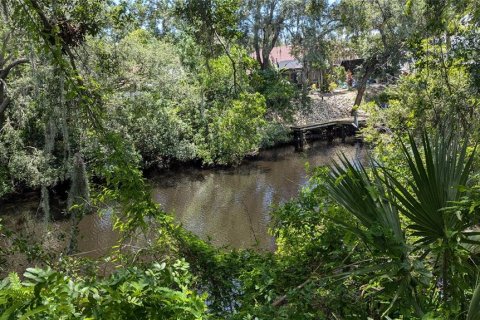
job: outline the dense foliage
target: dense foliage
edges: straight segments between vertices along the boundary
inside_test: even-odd
[[[40,194],[38,216],[43,217],[45,229],[32,231],[12,228],[7,214],[1,227],[0,264],[0,319],[480,319],[479,252],[480,230],[479,158],[478,154],[480,87],[480,6],[478,1],[343,0],[339,1],[276,0],[238,1],[232,0],[188,1],[8,0],[0,2],[0,201],[31,190]],[[171,217],[154,202],[142,169],[168,166],[173,162],[191,162],[206,166],[240,164],[244,157],[266,147],[290,140],[285,127],[308,102],[308,72],[318,68],[323,92],[333,90],[345,74],[334,63],[340,55],[353,55],[364,60],[354,72],[358,80],[355,111],[360,104],[370,115],[362,133],[371,149],[362,164],[341,156],[327,168],[310,168],[310,179],[295,199],[273,210],[270,230],[279,246],[275,252],[217,249],[176,225]],[[77,224],[87,213],[112,215],[119,242],[99,259],[80,258],[76,253]],[[290,43],[306,71],[295,85],[268,58],[275,45]],[[51,230],[52,213],[71,219],[71,230],[62,249],[43,246],[56,232]],[[388,86],[361,105],[369,81],[382,79]],[[54,192],[61,203],[59,213],[52,208]],[[41,233],[45,243],[37,241],[33,233]]]
[[[185,262],[179,261],[167,269],[165,263],[154,263],[150,268],[140,269],[136,267],[126,268],[101,281],[93,279],[73,279],[67,275],[47,269],[28,269],[24,275],[27,280],[22,282],[16,274],[12,274],[2,282],[0,303],[0,309],[4,318],[45,319],[76,319],[80,317],[86,319],[104,319],[108,318],[125,319],[139,318],[150,319],[202,319],[205,315],[206,307],[203,299],[187,288],[189,282],[188,267]]]

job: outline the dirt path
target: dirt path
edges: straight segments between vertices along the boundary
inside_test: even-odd
[[[352,117],[351,112],[357,92],[356,90],[351,90],[341,89],[335,91],[332,93],[324,94],[323,97],[318,94],[313,94],[309,96],[311,99],[311,107],[309,110],[299,111],[294,117],[294,125],[303,125],[329,121],[335,119]],[[365,116],[365,113],[360,109],[359,116]]]
[[[309,96],[311,100],[311,106],[310,110],[299,111],[294,118],[294,123],[297,125],[302,125],[327,121],[332,119],[341,118],[346,118],[351,116],[350,114],[356,95],[356,91],[341,90],[328,94],[324,94],[323,98],[317,94],[313,94]]]

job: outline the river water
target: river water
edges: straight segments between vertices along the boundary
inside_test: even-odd
[[[271,208],[295,197],[300,189],[308,180],[305,168],[307,162],[312,166],[327,165],[342,152],[350,159],[361,159],[364,153],[361,147],[353,142],[348,143],[318,141],[311,144],[311,148],[303,153],[296,153],[293,146],[284,146],[269,150],[261,151],[256,159],[247,161],[237,168],[215,169],[181,168],[155,174],[150,180],[153,187],[152,196],[167,212],[173,213],[177,221],[190,231],[220,247],[243,248],[256,248],[260,250],[275,250],[275,240],[267,233]],[[107,213],[101,216],[94,214],[84,217],[79,226],[78,248],[88,256],[95,256],[115,244],[118,235],[112,231],[111,217]],[[36,212],[39,201],[24,201],[4,208],[7,213],[14,214],[18,217],[26,212]],[[66,235],[70,232],[70,221],[56,221],[49,225],[50,230],[63,230]],[[38,231],[37,221],[30,219],[17,224],[23,229]]]

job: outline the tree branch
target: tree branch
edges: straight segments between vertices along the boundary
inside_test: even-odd
[[[35,11],[39,16],[45,29],[47,32],[51,31],[53,28],[49,20],[44,13],[40,7],[40,6],[36,0],[30,0],[29,2]]]
[[[10,98],[8,97],[7,97],[1,102],[0,107],[0,117],[1,117],[10,102]]]
[[[20,64],[29,63],[29,60],[25,58],[20,58],[11,63],[4,69],[0,69],[0,79],[1,79],[5,80],[12,69]]]
[[[231,56],[230,52],[227,47],[221,39],[216,30],[214,26],[213,29],[213,30],[216,37],[219,42],[222,46],[227,56],[231,62],[233,70],[234,91],[235,94],[237,94],[237,72],[236,63],[232,56]]]

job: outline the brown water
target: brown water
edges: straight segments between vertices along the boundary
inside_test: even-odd
[[[255,247],[261,250],[274,250],[276,241],[267,233],[271,207],[283,203],[296,196],[299,190],[308,180],[304,166],[307,162],[312,166],[328,165],[340,153],[344,153],[350,159],[359,159],[364,155],[361,147],[353,144],[336,142],[330,144],[320,141],[312,144],[311,148],[304,153],[294,153],[294,146],[287,146],[261,152],[257,159],[249,161],[237,168],[225,169],[207,169],[186,168],[175,170],[170,170],[156,175],[150,180],[153,187],[153,197],[168,212],[172,212],[179,223],[192,232],[220,247],[247,248]],[[114,244],[118,236],[112,230],[112,223],[108,213],[103,215],[88,215],[79,224],[80,234],[78,242],[79,250],[89,256],[96,256]],[[20,201],[19,204],[5,208],[8,213],[18,215],[26,210],[35,212],[38,202],[34,201]],[[70,221],[57,221],[49,225],[50,230],[61,230],[66,234],[70,233]],[[20,228],[39,229],[37,221],[31,221],[21,224]]]

